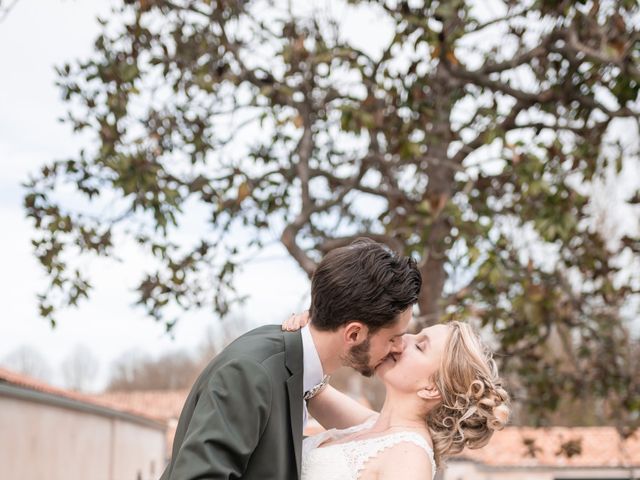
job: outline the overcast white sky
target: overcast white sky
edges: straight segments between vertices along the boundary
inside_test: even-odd
[[[103,0],[20,0],[0,27],[0,219],[2,227],[0,238],[0,263],[3,273],[0,277],[0,363],[20,346],[30,346],[39,351],[49,363],[52,383],[63,385],[60,364],[78,344],[88,347],[100,361],[100,374],[93,388],[104,386],[111,362],[124,353],[136,349],[154,355],[173,349],[196,349],[209,325],[215,325],[217,319],[209,312],[195,312],[183,315],[171,338],[164,333],[164,328],[132,306],[136,298],[133,289],[144,265],[135,258],[128,258],[124,264],[101,260],[91,265],[90,278],[95,287],[89,300],[82,302],[79,308],[60,312],[55,330],[37,315],[36,294],[43,288],[44,277],[32,253],[30,241],[32,230],[22,207],[23,190],[19,184],[46,162],[75,155],[82,144],[69,128],[56,120],[66,113],[55,82],[54,66],[90,55],[93,42],[99,31],[96,16],[108,16],[111,2]],[[247,318],[249,325],[278,322],[290,313],[306,308],[309,284],[306,277],[281,246],[276,245],[266,249],[245,268],[236,281],[241,293],[251,295],[248,301],[234,316]],[[347,31],[365,38],[360,47],[370,52],[386,42],[384,33],[375,24],[374,14],[370,10],[346,14],[334,11]]]
[[[60,312],[58,327],[54,330],[37,315],[36,294],[43,285],[43,276],[32,254],[30,242],[32,229],[23,212],[21,183],[43,163],[75,154],[80,144],[67,127],[56,120],[66,111],[55,86],[54,65],[89,55],[93,41],[98,32],[95,16],[108,14],[108,2],[101,0],[53,0],[49,1],[21,0],[0,27],[0,219],[3,228],[0,237],[0,264],[3,272],[0,276],[0,361],[19,346],[29,345],[40,351],[50,363],[54,383],[61,384],[60,363],[77,344],[88,346],[101,362],[101,374],[96,386],[104,383],[110,362],[124,352],[136,348],[154,355],[175,348],[193,349],[199,343],[208,325],[215,323],[215,317],[207,312],[196,312],[184,315],[175,330],[173,340],[164,334],[164,329],[132,306],[135,300],[132,288],[139,275],[139,267],[133,261],[122,264],[102,260],[92,269],[91,277],[96,287],[91,298],[77,309]],[[237,315],[245,317],[253,324],[277,322],[291,311],[303,309],[309,285],[306,277],[280,246],[268,248],[247,267],[238,279],[239,290],[252,296]]]

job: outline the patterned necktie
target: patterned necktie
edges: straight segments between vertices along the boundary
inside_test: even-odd
[[[321,392],[328,383],[330,377],[329,375],[325,375],[322,381],[318,384],[313,387],[309,390],[305,392],[303,397],[305,402],[307,402]]]

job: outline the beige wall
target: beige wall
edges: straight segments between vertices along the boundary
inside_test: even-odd
[[[3,480],[32,480],[36,479],[61,480],[89,479],[94,480],[157,480],[164,465],[165,439],[163,430],[144,425],[139,425],[127,420],[45,404],[24,399],[0,396],[0,475]]]
[[[441,480],[466,480],[470,479],[477,480],[553,480],[565,478],[570,479],[605,479],[610,478],[614,479],[629,478],[640,479],[640,469],[606,468],[563,468],[541,467],[513,467],[493,468],[469,462],[450,461],[447,468],[440,475]]]

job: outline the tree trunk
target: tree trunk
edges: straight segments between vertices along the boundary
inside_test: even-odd
[[[446,273],[444,268],[445,262],[444,250],[439,246],[448,232],[448,227],[444,218],[440,218],[435,223],[430,234],[429,241],[424,254],[425,261],[423,261],[420,269],[423,281],[418,303],[420,311],[420,322],[422,327],[429,326],[438,323],[441,315],[440,307],[439,303],[441,298],[446,278]]]
[[[446,279],[445,263],[447,246],[445,242],[451,228],[444,210],[451,197],[454,184],[454,171],[448,157],[449,146],[453,138],[450,121],[450,114],[452,99],[455,93],[455,85],[445,68],[440,63],[436,75],[436,80],[432,86],[434,108],[435,112],[432,130],[427,138],[429,142],[426,163],[426,171],[428,178],[428,184],[423,198],[430,206],[430,213],[427,236],[421,269],[423,282],[418,304],[420,311],[420,326],[428,326],[439,322],[441,315],[440,303]]]

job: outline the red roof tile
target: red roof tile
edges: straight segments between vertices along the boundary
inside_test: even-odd
[[[492,466],[542,466],[565,467],[621,467],[640,466],[640,430],[625,440],[614,427],[554,427],[542,428],[520,427],[507,427],[502,431],[496,432],[487,446],[477,450],[466,449],[458,457],[466,458]],[[570,440],[576,440],[582,451],[570,457],[563,453],[561,446]],[[531,448],[525,444],[528,439]]]
[[[457,458],[465,458],[491,466],[501,467],[520,466],[571,467],[617,467],[640,466],[640,430],[626,440],[621,437],[614,427],[557,427],[541,428],[519,427],[512,426],[494,434],[488,446],[478,450],[464,450]],[[143,410],[166,421],[168,425],[167,437],[169,449],[172,443],[175,427],[185,400],[188,394],[188,390],[154,391],[120,392],[99,395],[95,397],[113,404],[124,410]],[[569,458],[560,451],[563,443],[581,438],[581,452]],[[311,418],[305,430],[305,436],[321,432],[323,428]],[[531,456],[525,443],[525,439],[531,439],[535,457]]]
[[[95,398],[115,404],[124,409],[143,410],[154,417],[162,419],[166,421],[179,418],[181,412],[189,392],[189,390],[155,390],[149,391],[113,392],[96,395]]]
[[[162,417],[156,416],[144,409],[131,408],[118,403],[112,402],[107,399],[103,399],[98,396],[81,393],[52,386],[46,383],[23,374],[0,368],[0,383],[4,383],[43,393],[60,397],[91,405],[107,408],[114,411],[127,413],[147,419],[155,421],[164,420]]]

